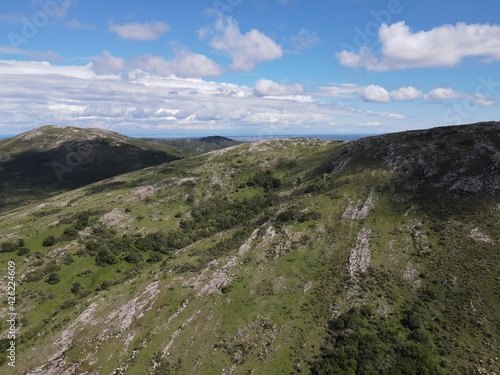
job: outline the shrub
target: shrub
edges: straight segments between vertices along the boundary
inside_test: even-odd
[[[12,252],[16,250],[17,248],[13,243],[7,242],[3,242],[1,246],[1,252]]]
[[[72,294],[78,294],[79,290],[80,292],[81,287],[81,283],[77,282],[74,282],[70,290]]]
[[[47,247],[53,246],[56,242],[56,238],[52,235],[50,235],[43,240],[42,245],[42,246]]]
[[[28,254],[30,251],[30,249],[25,247],[22,247],[18,249],[17,254],[18,255],[20,256]]]
[[[115,264],[118,261],[115,255],[110,252],[109,250],[105,249],[101,250],[100,250],[96,256],[96,264],[99,266],[103,266]]]
[[[43,273],[39,270],[35,270],[26,274],[24,278],[24,281],[29,282],[37,282],[43,279]]]
[[[149,258],[148,258],[147,262],[150,263],[156,263],[161,261],[163,257],[162,256],[161,254],[157,252],[153,252]]]
[[[51,273],[48,277],[47,282],[52,285],[58,283],[60,280],[60,278],[57,273]]]
[[[138,252],[134,250],[132,250],[126,255],[125,260],[129,263],[139,263],[142,259],[142,255]]]

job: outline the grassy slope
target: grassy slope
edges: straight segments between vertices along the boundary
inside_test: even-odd
[[[19,287],[17,310],[21,312],[18,373],[42,365],[58,374],[57,361],[64,357],[64,366],[92,373],[110,373],[120,367],[124,373],[239,374],[304,373],[328,371],[338,353],[334,341],[361,352],[359,338],[387,337],[401,347],[415,343],[436,365],[437,373],[454,374],[499,373],[499,333],[497,315],[500,299],[498,284],[499,205],[498,154],[500,143],[498,124],[488,127],[452,128],[371,138],[348,143],[290,140],[248,144],[127,174],[51,198],[38,205],[27,206],[0,217],[0,234],[6,242],[24,238],[30,254],[0,253],[2,264],[14,259],[21,278],[33,270],[47,269],[53,259],[60,265],[60,283],[49,285],[46,273],[39,282],[23,282]],[[118,263],[100,267],[84,245],[90,237],[107,244],[109,233],[98,234],[88,229],[104,227],[97,220],[114,209],[115,223],[107,216],[106,226],[115,229],[117,238],[157,231],[182,233],[188,246],[180,250],[166,249],[157,263],[145,262],[154,252],[146,250],[140,263],[125,262],[131,250],[115,251]],[[77,240],[62,240],[49,248],[40,245],[49,234],[60,238],[64,230],[75,224],[76,215],[88,209],[91,217]],[[353,253],[367,229],[372,230],[369,240],[370,264],[366,271],[348,269],[355,263]],[[367,369],[358,354],[345,353],[345,373],[353,369],[359,373],[392,373]],[[282,186],[258,187],[253,178],[269,169]],[[253,210],[260,201],[244,201],[253,197],[267,197],[267,209]],[[76,295],[69,290],[76,280],[86,293]],[[368,312],[353,319],[355,307],[369,306]],[[377,366],[389,366],[390,359],[386,354]],[[235,222],[219,223],[220,217],[235,218]],[[344,319],[346,328],[339,328],[338,319]],[[64,261],[69,252],[74,262]]]
[[[83,129],[72,127],[45,126],[11,138],[0,141],[0,192],[1,200],[0,209],[13,208],[27,202],[37,200],[126,172],[178,159],[183,152],[170,146],[131,138],[115,133],[98,129]]]

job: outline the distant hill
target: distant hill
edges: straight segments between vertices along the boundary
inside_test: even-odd
[[[179,159],[182,152],[169,146],[127,137],[117,133],[100,129],[85,129],[67,126],[57,126],[47,125],[0,141],[0,211],[36,199],[41,199],[55,193],[69,190],[127,172]]]
[[[170,146],[179,150],[184,157],[189,157],[202,154],[208,152],[241,144],[241,142],[235,141],[229,138],[218,136],[208,136],[210,137],[196,138],[190,138],[170,140],[144,138],[145,140]]]
[[[0,214],[0,264],[15,263],[17,328],[16,369],[8,367],[9,322],[0,320],[0,372],[20,374],[200,374],[303,374],[500,375],[500,278],[500,123],[493,122],[389,134],[345,142],[311,139],[270,140],[242,144],[116,176]],[[6,318],[10,304],[0,304],[0,317]],[[4,302],[9,278],[4,273]]]

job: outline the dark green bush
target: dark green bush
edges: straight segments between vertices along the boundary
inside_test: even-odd
[[[50,235],[44,239],[42,243],[42,246],[47,247],[53,246],[56,242],[56,240],[55,236],[51,235]]]
[[[60,280],[60,278],[57,273],[52,273],[48,275],[47,282],[52,285],[58,283]]]
[[[17,250],[17,255],[21,256],[24,255],[28,254],[30,251],[30,249],[25,247],[22,247]]]

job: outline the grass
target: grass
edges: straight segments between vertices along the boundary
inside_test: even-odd
[[[395,135],[346,143],[293,140],[264,142],[256,145],[244,144],[219,155],[202,155],[134,172],[47,199],[44,206],[28,205],[0,216],[0,235],[8,241],[23,237],[30,254],[0,253],[1,263],[14,258],[21,276],[29,269],[41,270],[49,264],[48,253],[71,243],[63,240],[48,248],[41,245],[43,239],[52,234],[58,238],[75,223],[77,213],[94,209],[88,224],[72,245],[54,258],[60,265],[58,284],[49,285],[44,279],[33,283],[20,283],[18,308],[22,313],[22,331],[35,333],[19,345],[19,357],[24,359],[19,371],[29,371],[46,362],[58,348],[57,339],[86,310],[93,323],[75,322],[73,344],[65,354],[66,364],[76,363],[81,371],[109,373],[121,366],[129,373],[220,373],[233,367],[235,375],[257,369],[263,373],[309,373],[329,359],[329,322],[348,315],[352,308],[370,306],[373,311],[353,340],[368,334],[382,335],[375,327],[395,333],[396,340],[409,340],[412,330],[401,324],[409,311],[418,311],[432,343],[431,360],[436,360],[442,373],[468,373],[481,364],[491,372],[499,366],[491,359],[500,354],[496,313],[500,300],[497,277],[499,230],[497,200],[499,192],[448,193],[452,183],[440,186],[446,168],[457,168],[456,164],[436,155],[437,175],[423,180],[420,168],[388,167],[388,159],[405,157],[409,166],[428,141],[426,133],[409,134],[408,142]],[[158,231],[185,235],[185,243],[163,253],[158,263],[146,263],[152,251],[146,250],[140,263],[127,263],[128,248],[117,252],[118,263],[99,267],[93,254],[81,251],[90,237],[105,246],[111,237],[121,241],[124,234],[133,240]],[[372,229],[370,268],[351,277],[348,268],[350,255],[363,228]],[[365,218],[342,219],[349,202],[360,210],[371,194],[376,202]],[[246,183],[267,168],[281,183],[279,187],[253,186]],[[100,224],[97,220],[117,207],[126,215],[118,224]],[[201,291],[221,271],[228,277],[213,294]],[[143,200],[135,199],[137,187],[155,186],[155,194]],[[255,209],[244,201],[255,197],[267,197],[266,206]],[[476,227],[493,242],[481,243],[469,236]],[[430,251],[419,249],[417,231],[426,235]],[[77,280],[89,295],[78,297],[70,289]],[[228,263],[246,241],[250,247],[234,264]],[[129,325],[124,317],[112,315],[126,305],[131,313]],[[395,141],[409,145],[391,155],[390,147]],[[415,270],[411,280],[402,277],[410,263]],[[216,222],[223,217],[239,217],[232,223]],[[96,227],[110,228],[99,235],[89,229]],[[63,264],[67,252],[73,255],[73,263]],[[43,259],[24,261],[38,251]],[[72,308],[60,309],[69,300],[77,302]],[[465,151],[475,143],[462,143],[459,148]],[[161,355],[171,341],[168,357]],[[146,289],[158,282],[154,294]],[[98,288],[105,281],[117,284]],[[487,158],[476,158],[486,164]],[[95,310],[87,310],[94,302]]]

